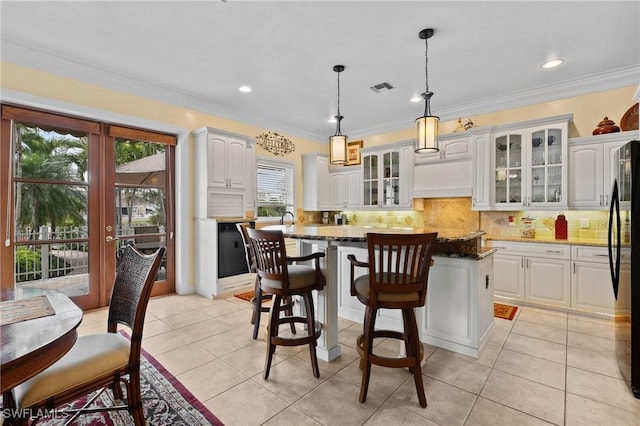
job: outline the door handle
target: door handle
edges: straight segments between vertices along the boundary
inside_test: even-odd
[[[106,242],[111,242],[115,239],[111,236],[106,236]]]

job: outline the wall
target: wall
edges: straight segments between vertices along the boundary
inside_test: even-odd
[[[475,127],[506,124],[559,115],[573,113],[573,121],[569,129],[569,137],[588,136],[602,119],[607,116],[618,124],[626,111],[634,104],[633,95],[638,89],[637,85],[624,88],[569,98],[518,108],[479,115],[471,117]],[[408,122],[405,130],[358,138],[363,140],[365,147],[380,145],[414,138],[414,131],[412,124]],[[451,133],[458,127],[457,119],[440,123],[440,134],[446,134]],[[432,112],[437,115],[437,111]]]
[[[155,130],[175,129],[177,133],[182,133],[178,148],[177,176],[179,181],[177,188],[178,219],[177,238],[177,278],[176,287],[179,292],[190,292],[195,282],[193,260],[193,202],[191,194],[193,190],[192,172],[193,156],[193,142],[190,136],[191,131],[203,126],[208,126],[251,137],[268,130],[275,131],[279,129],[265,129],[165,103],[19,66],[11,63],[0,62],[0,87],[5,101],[9,92],[11,99],[23,100],[22,105],[35,105],[55,111],[102,119],[108,117],[121,124],[129,125],[150,123]],[[570,137],[589,135],[591,131],[605,115],[618,122],[626,110],[633,104],[631,100],[636,88],[628,87],[621,89],[581,96],[525,107],[471,117],[476,126],[496,125],[568,113],[574,113],[574,122],[570,129]],[[389,225],[426,222],[433,223],[433,217],[427,213],[432,207],[426,207],[427,216],[423,218],[421,201],[416,201],[415,212],[382,213],[378,212],[352,212],[354,223],[377,224]],[[327,152],[326,144],[286,135],[296,144],[296,151],[282,158],[296,162],[297,181],[302,183],[301,154],[308,152]],[[413,139],[413,121],[409,121],[405,130],[357,138],[364,140],[364,147]],[[457,120],[441,123],[441,134],[450,133],[457,127]],[[299,214],[302,206],[302,185],[298,184],[296,190]],[[445,202],[437,208],[445,209],[452,206]],[[258,148],[258,154],[268,156],[267,152]],[[488,225],[495,221],[489,216]]]

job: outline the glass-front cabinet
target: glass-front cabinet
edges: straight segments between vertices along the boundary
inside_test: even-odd
[[[565,195],[568,181],[567,162],[567,143],[568,119],[564,120],[495,134],[493,140],[494,181],[492,207],[498,210],[508,210],[516,208],[559,209],[567,207],[567,199]]]
[[[412,166],[413,154],[412,145],[398,144],[397,147],[380,150],[362,150],[362,188],[363,194],[362,201],[364,207],[373,207],[394,209],[411,207],[410,186],[412,179],[410,172]]]
[[[379,156],[376,154],[362,155],[363,179],[363,206],[378,206],[378,183],[379,185],[378,176],[378,162]]]

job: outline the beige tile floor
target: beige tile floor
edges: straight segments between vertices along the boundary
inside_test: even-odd
[[[613,355],[614,326],[610,321],[522,306],[513,321],[496,319],[488,346],[478,360],[425,344],[424,384],[429,406],[423,410],[418,404],[413,380],[407,370],[373,367],[368,397],[365,405],[358,402],[360,375],[354,343],[361,325],[341,319],[339,339],[342,346],[342,357],[331,363],[320,362],[321,375],[319,379],[313,377],[309,361],[308,347],[291,348],[279,347],[268,382],[262,379],[266,343],[264,328],[257,341],[251,340],[250,303],[234,298],[212,300],[195,295],[171,295],[151,299],[144,332],[143,347],[170,371],[226,425],[498,425],[640,425],[640,400],[635,399],[621,379]],[[81,334],[105,330],[106,310],[86,313],[80,330]],[[382,341],[377,351],[391,353],[399,348],[397,342]]]

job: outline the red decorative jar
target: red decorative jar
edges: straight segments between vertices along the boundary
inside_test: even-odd
[[[555,221],[555,239],[566,240],[568,235],[568,223],[564,214],[561,212],[557,217]]]
[[[605,116],[603,120],[597,125],[596,129],[593,130],[592,134],[594,135],[605,134],[609,133],[620,132],[620,127],[616,126],[614,121],[610,120]]]

